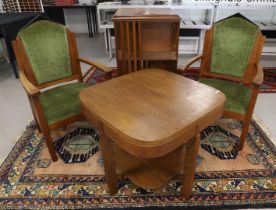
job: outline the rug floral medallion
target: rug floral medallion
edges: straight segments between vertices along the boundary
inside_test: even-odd
[[[235,158],[229,151],[229,147],[235,145],[234,138],[227,140],[229,136],[240,136],[241,124],[233,120],[222,119],[214,125],[213,131],[219,126],[219,135],[224,135],[220,143],[218,137],[208,134],[210,138],[208,143],[202,133],[202,144],[197,159],[197,165],[195,179],[191,198],[187,201],[180,196],[181,183],[178,178],[173,179],[166,187],[157,190],[145,189],[135,186],[127,177],[120,178],[118,182],[119,191],[116,195],[110,196],[105,182],[102,157],[99,150],[84,163],[67,164],[60,158],[54,164],[50,159],[43,138],[37,133],[35,124],[31,122],[9,155],[0,168],[0,209],[106,209],[111,208],[116,209],[128,209],[137,207],[151,209],[159,208],[165,209],[236,208],[243,208],[276,207],[276,149],[264,130],[256,120],[252,120],[248,137],[243,151],[238,153]],[[73,125],[65,130],[59,130],[53,135],[58,139],[78,125]],[[212,147],[216,148],[224,158],[212,153]],[[203,144],[210,145],[209,149],[203,148]]]

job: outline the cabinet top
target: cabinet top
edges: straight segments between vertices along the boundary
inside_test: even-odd
[[[113,17],[113,21],[120,20],[162,20],[164,19],[168,21],[169,20],[180,21],[180,17],[171,9],[167,8],[160,8],[156,9],[150,8],[121,8],[117,10]]]

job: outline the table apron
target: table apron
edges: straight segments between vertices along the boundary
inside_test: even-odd
[[[206,128],[220,119],[223,115],[224,108],[224,104],[223,104],[219,106],[218,107],[211,111],[207,114],[203,115],[197,123],[198,130],[201,132],[202,131]]]
[[[99,132],[102,128],[101,121],[98,120],[98,117],[97,117],[89,111],[88,110],[86,107],[81,104],[81,111],[86,118],[87,118],[94,128],[96,128]]]
[[[215,109],[211,111],[200,119],[191,124],[185,128],[185,131],[178,135],[173,136],[171,140],[169,140],[164,143],[153,145],[138,144],[132,141],[128,137],[121,134],[111,127],[105,123],[101,121],[98,117],[87,108],[82,105],[82,112],[88,119],[93,126],[97,129],[102,131],[108,138],[119,146],[126,151],[132,155],[139,158],[155,158],[163,156],[173,151],[182,145],[188,142],[188,141],[196,136],[196,132],[199,132],[203,130],[211,124],[217,121],[222,116],[223,112],[223,105],[219,106]]]
[[[116,144],[129,153],[134,156],[140,158],[155,158],[163,156],[173,151],[182,145],[188,142],[191,138],[195,137],[196,133],[196,126],[194,125],[189,126],[189,127],[186,132],[172,138],[172,140],[167,142],[154,145],[146,145],[142,144],[140,145],[130,141],[128,138],[123,136],[117,132],[113,129],[103,123],[103,130],[110,140],[114,141]]]

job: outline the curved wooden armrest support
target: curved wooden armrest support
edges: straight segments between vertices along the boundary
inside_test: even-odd
[[[254,79],[253,80],[253,84],[258,86],[262,85],[264,77],[264,75],[262,67],[258,64],[256,64],[257,72],[257,73]]]
[[[188,69],[191,65],[197,61],[202,59],[204,57],[201,55],[197,55],[199,56],[196,56],[189,60],[188,62],[184,67],[182,71],[184,71]]]
[[[29,81],[24,73],[25,72],[20,71],[20,79],[23,86],[29,96],[36,96],[40,94],[40,90],[36,87]]]
[[[80,62],[83,62],[84,63],[92,66],[97,68],[102,71],[106,73],[108,73],[112,72],[112,69],[102,64],[92,61],[91,61],[87,59],[82,58],[78,58],[76,59]]]

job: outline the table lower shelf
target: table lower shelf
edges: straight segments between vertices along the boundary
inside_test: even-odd
[[[117,173],[128,177],[132,182],[138,186],[145,188],[151,189],[155,189],[160,188],[166,186],[169,180],[182,174],[184,165],[185,153],[186,148],[184,144],[178,148],[170,153],[164,156],[156,158],[151,158],[143,159],[135,157],[125,151],[115,144],[113,144],[115,160],[115,164],[117,169]]]

